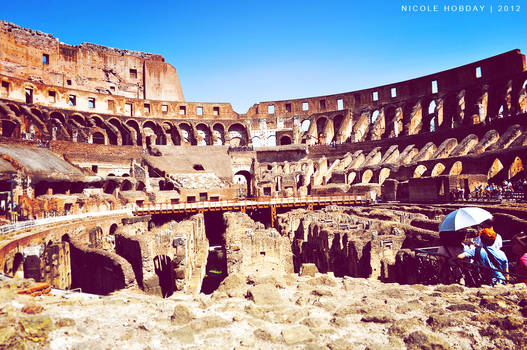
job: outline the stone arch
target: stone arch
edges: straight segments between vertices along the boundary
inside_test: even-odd
[[[166,179],[159,181],[159,187],[160,191],[172,191],[174,190],[174,186],[173,182],[167,179]]]
[[[103,119],[101,116],[94,114],[95,115],[91,115],[87,118],[91,125],[92,126],[96,126],[102,128],[103,128],[105,124]]]
[[[291,138],[287,135],[285,135],[281,137],[279,142],[281,146],[282,145],[290,145],[292,142]]]
[[[91,143],[96,144],[101,144],[106,145],[107,143],[107,137],[104,131],[105,130],[103,130],[99,128],[94,128],[96,129],[92,130],[89,136],[90,136]]]
[[[321,116],[316,119],[316,127],[317,132],[316,134],[318,143],[321,144],[323,143],[324,137],[324,133],[325,127],[327,123],[327,119],[325,116]]]
[[[7,137],[17,137],[20,133],[20,125],[11,120],[6,119],[2,119],[1,122],[2,132],[2,136]]]
[[[494,178],[497,175],[502,171],[504,167],[501,161],[497,158],[496,158],[491,165],[488,171],[487,178],[490,179]]]
[[[196,133],[197,145],[210,145],[211,143],[210,138],[211,140],[211,135],[210,128],[206,125],[202,123],[201,123],[196,126]]]
[[[516,176],[521,173],[525,174],[525,172],[522,161],[520,157],[516,156],[510,166],[508,170],[508,179],[514,178]]]
[[[370,182],[373,176],[374,175],[372,170],[371,169],[367,169],[367,170],[363,172],[362,177],[362,178],[361,182],[365,184]]]
[[[380,172],[379,173],[379,183],[381,186],[388,177],[389,177],[391,172],[389,168],[382,168]]]
[[[133,185],[131,181],[129,180],[125,180],[121,183],[120,188],[120,190],[123,191],[129,191],[133,189]]]
[[[233,177],[234,184],[245,185],[245,188],[242,188],[242,193],[243,191],[246,196],[252,196],[251,183],[251,177],[252,179],[250,172],[246,170],[241,170],[237,172],[236,172]]]
[[[275,135],[271,135],[267,137],[266,142],[266,146],[276,146],[276,137]]]
[[[62,125],[66,125],[66,121],[65,117],[63,113],[56,111],[54,111],[50,113],[50,119],[55,119],[59,121]]]
[[[254,147],[262,147],[262,141],[260,137],[255,136],[251,138],[252,146]]]
[[[415,168],[413,176],[415,178],[419,178],[427,171],[427,167],[421,164],[422,165],[419,165]]]
[[[308,132],[311,125],[311,121],[310,119],[306,119],[301,122],[301,131],[305,133],[306,132]]]
[[[335,138],[336,139],[341,127],[344,120],[344,116],[340,114],[338,115],[336,115],[333,119],[334,132]]]
[[[447,168],[441,163],[437,163],[433,168],[431,172],[431,177],[435,177],[441,175],[444,171]]]
[[[246,129],[242,124],[238,123],[231,124],[228,130],[230,141],[230,146],[236,147],[239,146],[246,146],[248,138]]]
[[[449,175],[459,175],[462,173],[463,165],[461,161],[456,161],[451,167],[449,173]]]
[[[527,79],[525,79],[522,85],[522,89],[527,89]]]
[[[380,114],[380,111],[378,110],[374,110],[372,114],[371,115],[370,120],[370,124],[374,124],[375,122],[378,118]]]
[[[118,119],[114,117],[115,118],[110,118],[107,122],[107,123],[115,128],[115,132],[118,132],[117,137],[120,133],[121,142],[121,145],[131,145],[133,144],[130,132],[127,128],[123,126],[122,122]]]
[[[396,126],[397,120],[395,119],[396,117],[396,110],[395,106],[389,106],[385,108],[385,124],[386,126],[384,134],[383,133],[382,138],[386,138],[395,137],[397,136],[396,131]]]
[[[142,133],[141,133],[139,125],[137,121],[133,119],[128,119],[125,123],[130,129],[131,127],[132,137],[135,137],[136,143],[139,146],[143,145],[142,144]],[[135,135],[132,134],[136,133],[135,134]]]
[[[146,187],[144,182],[142,181],[138,181],[136,185],[136,190],[139,191],[144,191]]]
[[[173,145],[181,145],[181,140],[179,132],[175,126],[175,125],[167,121],[166,121],[162,123],[161,128],[162,129],[164,134],[168,136],[167,141],[167,145],[169,139],[171,143]]]
[[[80,126],[85,127],[87,126],[86,119],[83,115],[78,113],[73,113],[69,118],[69,119],[74,121],[78,123]]]
[[[179,129],[182,143],[184,143],[190,145],[196,145],[196,141],[194,135],[193,129],[190,124],[184,122],[179,124]]]
[[[212,132],[213,144],[216,145],[224,145],[225,143],[225,130],[224,126],[220,123],[216,123],[213,125]]]
[[[18,252],[14,255],[13,259],[13,263],[11,267],[11,273],[13,277],[18,278],[24,278],[23,271],[24,255],[20,252]]]
[[[109,235],[114,235],[116,232],[118,228],[118,225],[115,223],[114,223],[110,226],[109,231]]]
[[[13,113],[15,113],[16,116],[19,116],[21,113],[19,107],[14,104],[10,103],[6,103],[6,104]]]
[[[156,145],[166,145],[166,137],[161,127],[157,124],[150,120],[143,122],[142,128],[145,140],[147,146]]]
[[[355,182],[356,176],[356,172],[350,172],[347,176],[347,184],[353,184],[354,180]]]

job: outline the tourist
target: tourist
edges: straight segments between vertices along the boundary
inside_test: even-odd
[[[494,233],[494,218],[493,220],[492,218],[487,220],[480,224],[480,230],[477,237],[474,240],[474,244],[478,246],[482,246],[481,237],[483,230],[490,230]],[[496,237],[493,247],[498,250],[502,248],[503,244],[502,242],[503,242],[501,235],[497,233],[495,233]]]
[[[441,283],[445,284],[458,283],[463,284],[463,277],[459,267],[456,268],[456,263],[457,257],[465,251],[468,247],[464,245],[465,235],[465,231],[442,231],[440,234],[440,240],[442,244],[437,251],[437,253],[442,261],[439,273]]]
[[[515,273],[520,276],[520,281],[527,283],[527,235],[525,235],[523,231],[519,234],[513,236],[512,241],[512,251],[515,256],[517,256]]]
[[[472,246],[464,251],[464,252],[458,255],[458,259],[465,259],[469,258],[473,259],[474,263],[485,268],[485,269],[481,271],[486,278],[488,285],[495,285],[499,283],[505,283],[508,278],[508,260],[504,252],[499,249],[496,249],[493,245],[496,239],[496,233],[491,229],[486,228],[481,231],[480,237],[482,246]]]

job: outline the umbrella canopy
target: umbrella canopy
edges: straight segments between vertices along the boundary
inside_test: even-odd
[[[446,216],[442,222],[439,227],[439,232],[446,231],[457,231],[467,227],[477,225],[487,220],[492,218],[492,214],[485,210],[477,207],[467,207],[458,209],[450,213]]]

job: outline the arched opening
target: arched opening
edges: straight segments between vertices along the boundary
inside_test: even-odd
[[[523,89],[527,89],[527,79],[526,79],[523,84],[522,87]]]
[[[74,114],[69,117],[70,120],[73,120],[81,126],[84,127],[86,127],[86,122],[85,117],[79,114]]]
[[[376,110],[372,113],[371,117],[371,121],[370,119],[371,124],[374,124],[375,122],[378,118],[380,113],[379,110]]]
[[[109,235],[114,235],[117,230],[118,227],[117,224],[113,223],[115,224],[113,224],[110,226]]]
[[[426,166],[422,165],[418,165],[414,171],[413,177],[415,178],[419,178],[425,173],[427,169]]]
[[[445,166],[441,163],[437,163],[433,168],[431,174],[432,177],[435,177],[440,175],[444,172],[445,168]]]
[[[517,177],[524,176],[525,174],[521,158],[520,159],[517,155],[514,160],[510,166],[508,172],[508,179],[511,179]]]
[[[269,136],[266,140],[266,146],[273,147],[271,146],[276,146],[276,136],[274,135]]]
[[[104,193],[111,194],[112,194],[119,185],[117,181],[113,180],[109,180],[103,185],[103,189]]]
[[[433,132],[437,130],[437,118],[438,117],[434,116],[430,119],[429,130],[431,132]]]
[[[382,136],[382,138],[397,137],[397,132],[396,134],[397,126],[397,121],[395,118],[396,114],[396,110],[395,107],[391,106],[385,109],[385,115],[386,125],[385,132]]]
[[[151,145],[166,145],[166,138],[162,129],[159,125],[156,124],[151,121],[148,121],[143,124],[143,131],[145,136],[145,140],[150,140]]]
[[[236,124],[231,125],[228,130],[230,141],[230,146],[235,147],[242,146],[246,146],[248,137],[247,136],[247,132],[244,126],[240,124],[236,123]]]
[[[437,105],[436,104],[435,100],[433,100],[429,103],[428,108],[428,114],[435,114],[435,110]]]
[[[319,144],[322,144],[324,140],[324,134],[325,128],[327,121],[326,117],[321,117],[316,120],[317,131],[317,140]]]
[[[292,142],[290,137],[286,135],[285,135],[280,138],[280,145],[290,145]]]
[[[353,184],[353,183],[355,179],[357,174],[354,172],[352,172],[348,174],[347,179],[347,184]]]
[[[128,130],[124,128],[119,120],[115,118],[113,118],[108,121],[108,124],[114,127],[115,128],[115,132],[119,133],[121,137],[121,144],[124,145],[132,145],[132,141],[131,136]],[[116,139],[116,144],[118,144],[117,140]],[[110,139],[110,144],[112,144],[111,141]]]
[[[255,147],[262,147],[262,142],[260,138],[255,136],[251,139],[252,143],[252,146]]]
[[[502,104],[498,110],[497,117],[499,118],[503,118],[504,114],[504,107]]]
[[[100,116],[96,115],[91,115],[89,118],[89,119],[91,122],[92,126],[96,126],[102,128],[104,128],[104,122],[102,118]]]
[[[164,122],[162,126],[162,129],[164,134],[169,136],[172,143],[172,145],[180,145],[181,141],[179,133],[173,124],[172,124],[168,122]]]
[[[200,146],[206,145],[210,145],[210,130],[208,126],[204,124],[199,124],[196,126],[197,140],[197,145],[202,145]]]
[[[389,177],[391,172],[389,168],[382,168],[379,174],[379,183],[381,186],[388,177]]]
[[[100,132],[94,132],[92,136],[92,143],[95,144],[100,144],[104,145],[105,143],[105,139],[104,135]]]
[[[16,253],[13,259],[13,262],[11,272],[13,277],[18,278],[24,278],[24,273],[23,269],[24,257],[22,253],[18,252],[19,253]]]
[[[131,182],[132,181],[126,180],[122,182],[120,188],[121,191],[129,191],[133,189],[133,186]]]
[[[143,145],[142,144],[142,136],[138,123],[134,120],[128,120],[127,122],[126,120],[126,125],[130,127],[135,133],[136,143],[139,146]],[[134,136],[133,134],[132,137]]]
[[[370,182],[373,176],[373,171],[370,169],[366,169],[368,170],[364,171],[362,178],[362,183],[365,184]]]
[[[165,180],[163,180],[159,182],[159,185],[160,191],[173,191],[174,189],[174,185],[171,181]]]
[[[185,123],[181,123],[180,125],[179,123],[179,128],[182,141],[183,142],[187,144],[194,145],[196,145],[196,142],[192,128],[189,124]]]
[[[59,121],[63,126],[64,124],[65,126],[66,122],[65,118],[63,114],[58,112],[52,112],[50,115],[50,119],[55,119]]]
[[[309,129],[311,125],[311,120],[307,119],[303,121],[302,120],[301,126],[301,130],[302,132],[306,132],[310,130]]]
[[[456,161],[452,166],[449,172],[449,175],[460,175],[462,172],[463,167],[461,161]]]
[[[212,130],[213,138],[213,144],[216,145],[224,145],[225,141],[225,133],[224,128],[222,124],[215,124],[213,127],[213,132]]]
[[[499,159],[496,158],[493,162],[491,166],[488,171],[488,179],[491,180],[497,180],[493,178],[495,177],[502,171],[504,167],[502,163]]]
[[[335,138],[337,138],[339,132],[342,125],[343,119],[344,121],[344,116],[342,115],[338,115],[333,118],[334,132]]]
[[[2,119],[2,136],[7,137],[15,137],[17,133],[17,124],[9,120]]]
[[[140,181],[136,184],[136,190],[139,191],[143,191],[145,190],[145,186],[144,182]]]
[[[251,183],[251,173],[245,170],[242,170],[237,172],[236,173],[233,178],[234,183],[240,185],[241,185],[241,187],[238,193],[239,197],[248,197],[252,196]]]

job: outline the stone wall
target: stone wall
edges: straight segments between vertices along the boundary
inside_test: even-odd
[[[224,236],[227,265],[227,271],[229,275],[234,273],[253,274],[251,273],[266,274],[280,274],[293,272],[293,262],[290,242],[287,238],[282,236],[273,228],[265,229],[263,224],[253,221],[247,214],[239,212],[225,212],[224,217],[226,228]]]
[[[137,230],[132,227],[124,227],[117,232],[115,249],[117,254],[125,258],[132,266],[139,286],[147,293],[165,296],[169,296],[176,290],[181,290],[190,293],[195,293],[200,291],[205,272],[209,245],[205,232],[203,214],[198,214],[180,222],[172,221],[160,227],[156,227],[149,231]]]

